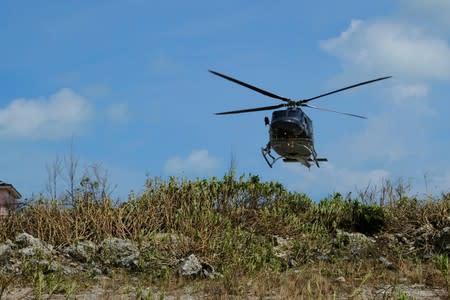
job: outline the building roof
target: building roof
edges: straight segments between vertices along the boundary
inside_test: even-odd
[[[11,194],[14,198],[19,199],[22,197],[20,193],[16,190],[14,186],[11,184],[6,183],[0,180],[0,189],[5,189],[9,190]]]

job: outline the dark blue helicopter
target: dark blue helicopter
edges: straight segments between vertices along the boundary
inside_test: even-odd
[[[266,96],[280,100],[286,103],[270,106],[216,113],[218,115],[234,114],[277,109],[284,107],[288,109],[277,110],[272,113],[272,118],[271,122],[267,116],[264,120],[266,126],[269,125],[269,141],[265,147],[261,149],[264,158],[271,168],[277,160],[281,159],[285,162],[298,162],[309,168],[314,162],[319,168],[319,162],[327,161],[327,158],[318,158],[314,146],[314,138],[312,120],[304,113],[300,107],[305,107],[342,114],[354,117],[366,119],[364,116],[341,112],[321,107],[314,106],[308,103],[316,99],[363,85],[390,78],[392,76],[383,77],[359,83],[339,89],[307,99],[295,100],[279,96],[226,75],[219,73],[215,71],[209,70],[213,74],[253,90]],[[271,152],[272,148],[280,157],[274,157]]]

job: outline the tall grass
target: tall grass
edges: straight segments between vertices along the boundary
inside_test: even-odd
[[[115,203],[104,193],[99,193],[95,182],[86,177],[73,195],[71,204],[67,205],[63,200],[38,198],[19,211],[0,219],[0,240],[13,239],[19,232],[26,232],[58,247],[84,240],[98,242],[111,237],[129,239],[137,243],[151,239],[158,233],[173,233],[184,237],[176,250],[179,255],[194,253],[226,274],[250,274],[261,270],[277,271],[286,269],[286,262],[275,255],[273,248],[276,244],[274,235],[297,240],[296,257],[298,261],[306,263],[313,254],[327,249],[337,230],[361,232],[370,235],[382,232],[407,233],[428,223],[439,229],[449,225],[450,195],[444,195],[439,199],[422,201],[401,192],[397,198],[391,192],[390,201],[376,201],[376,195],[372,194],[370,202],[362,200],[361,194],[357,199],[345,198],[336,193],[317,203],[304,194],[286,190],[279,182],[262,182],[258,176],[251,175],[237,177],[232,172],[221,178],[192,180],[172,178],[165,180],[151,178],[146,181],[145,190],[141,195],[131,195],[127,201]]]

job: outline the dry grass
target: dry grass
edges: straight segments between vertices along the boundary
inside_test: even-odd
[[[403,283],[424,284],[430,287],[445,287],[446,280],[432,262],[422,258],[429,250],[428,243],[413,249],[403,245],[390,246],[388,238],[394,234],[408,236],[424,226],[440,229],[450,225],[450,195],[444,195],[438,199],[419,200],[404,193],[404,188],[389,186],[383,188],[377,199],[376,191],[367,191],[357,199],[345,199],[338,193],[315,204],[304,194],[288,192],[281,184],[260,182],[257,176],[235,178],[232,174],[219,179],[189,181],[172,178],[167,181],[148,179],[144,193],[121,203],[115,203],[95,189],[95,182],[90,182],[89,189],[80,187],[71,197],[71,203],[61,200],[36,199],[22,210],[0,219],[0,240],[13,239],[19,232],[27,232],[57,247],[61,247],[82,240],[90,240],[98,243],[109,237],[129,239],[140,245],[153,240],[158,233],[173,233],[184,238],[174,248],[158,240],[159,245],[145,263],[160,267],[170,267],[169,273],[161,277],[162,272],[147,273],[142,269],[143,274],[150,277],[149,281],[129,282],[130,274],[115,277],[114,281],[107,281],[102,289],[115,292],[114,286],[132,286],[133,295],[152,285],[171,291],[183,290],[183,286],[197,286],[198,292],[220,299],[232,296],[264,298],[276,294],[284,298],[307,299],[350,297],[362,297],[367,286],[378,287]],[[176,270],[168,263],[171,259],[184,257],[192,252],[223,274],[223,278],[212,281],[185,282],[176,275]],[[344,246],[335,245],[337,230],[364,232],[369,235],[378,235],[377,248],[367,250],[356,255]],[[276,244],[275,236],[289,238],[292,243],[290,250],[296,265],[276,256],[273,249]],[[394,269],[387,269],[378,259],[381,255],[393,263]],[[2,286],[10,284],[7,277],[0,277],[0,294]],[[71,282],[84,282],[87,278],[78,278]],[[68,285],[63,290],[68,292],[73,288]],[[317,258],[326,255],[326,260]],[[396,297],[392,290],[390,296]]]

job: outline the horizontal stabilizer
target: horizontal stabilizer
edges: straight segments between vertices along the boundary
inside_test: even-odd
[[[329,160],[326,158],[316,158],[315,160],[313,159],[308,159],[308,161],[312,162],[316,161],[317,162],[326,162]]]

